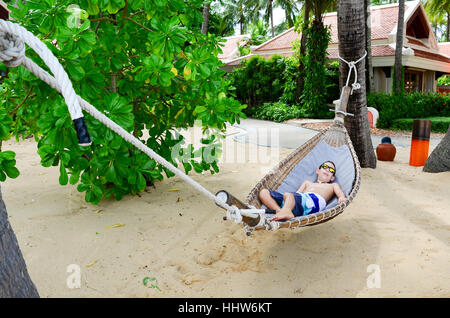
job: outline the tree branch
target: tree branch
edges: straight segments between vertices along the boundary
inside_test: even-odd
[[[91,22],[97,22],[106,21],[113,22],[111,23],[117,24],[117,21],[113,19],[106,17],[101,17],[103,18],[90,19]]]
[[[31,86],[27,94],[20,104],[15,107],[12,111],[10,115],[12,117],[14,116],[17,111],[26,101],[29,97],[33,89],[33,86]]]
[[[149,32],[153,32],[154,31],[146,27],[138,22],[134,20],[129,17],[126,17],[126,19],[130,21],[144,29]]]

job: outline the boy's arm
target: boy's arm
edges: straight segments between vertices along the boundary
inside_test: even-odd
[[[338,204],[340,204],[345,201],[346,197],[345,193],[342,190],[339,185],[340,184],[335,183],[334,182],[333,187],[334,192],[338,199]]]

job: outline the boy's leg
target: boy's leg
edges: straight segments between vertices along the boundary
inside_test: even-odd
[[[284,200],[284,204],[282,209],[278,211],[277,212],[275,216],[270,219],[275,221],[288,220],[292,218],[294,218],[294,214],[292,212],[295,206],[295,199],[293,194],[291,193],[284,193],[283,196]]]
[[[262,203],[269,209],[275,210],[277,214],[281,209],[277,202],[275,201],[271,195],[269,190],[267,189],[262,189],[259,193],[259,198]]]

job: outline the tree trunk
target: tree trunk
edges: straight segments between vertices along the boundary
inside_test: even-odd
[[[244,18],[242,15],[240,18],[239,24],[240,22],[240,34],[243,35],[244,29],[243,31],[244,27],[243,24]]]
[[[39,295],[28,273],[26,265],[19,247],[17,239],[10,225],[8,218],[6,207],[3,201],[0,186],[0,298],[37,298]]]
[[[202,24],[201,29],[202,34],[207,34],[208,30],[209,19],[210,9],[210,3],[206,4],[205,4],[203,8],[203,20]]]
[[[424,166],[423,171],[426,172],[430,172],[434,173],[441,172],[450,171],[450,125],[446,134],[439,144],[435,148],[428,158]]]
[[[271,25],[272,39],[274,36],[274,32],[273,15],[273,0],[269,0],[269,9],[270,13]]]
[[[365,10],[366,13],[365,18],[366,24],[365,22],[366,38],[366,49],[367,53],[366,62],[366,92],[375,92],[374,81],[373,69],[372,62],[371,39],[371,13],[370,0],[364,0]]]
[[[306,35],[304,31],[308,28],[309,24],[309,18],[310,6],[309,1],[304,1],[304,25],[302,29],[300,48],[299,72],[299,75],[297,89],[297,96],[300,97],[303,91],[304,83],[304,67],[303,58],[305,54],[306,50]]]
[[[361,167],[366,168],[376,168],[376,158],[370,135],[366,95],[365,66],[365,58],[356,64],[358,77],[358,81],[361,85],[360,89],[354,90],[349,100],[347,111],[354,114],[354,117],[345,117],[345,126],[349,134],[356,153],[360,162]],[[339,55],[348,62],[357,60],[364,55],[366,39],[365,38],[365,21],[364,2],[359,0],[339,0],[337,13],[338,21],[338,29]],[[349,70],[347,64],[340,61],[340,85],[341,89],[345,85]],[[349,83],[353,83],[354,80],[353,75]]]
[[[395,83],[394,92],[399,93],[403,90],[404,84],[402,80],[402,60],[403,38],[404,22],[405,4],[405,0],[399,0],[399,8],[396,40],[395,61],[394,65]]]
[[[447,12],[447,24],[446,37],[446,41],[449,42],[450,40],[450,12]]]

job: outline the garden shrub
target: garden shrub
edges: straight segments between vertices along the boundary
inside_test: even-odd
[[[434,132],[439,132],[443,133],[447,132],[448,128],[450,124],[450,117],[427,117],[425,118],[420,118],[423,119],[430,120],[431,122],[431,131]],[[414,118],[401,118],[403,119],[398,119],[394,120],[392,125],[391,127],[392,129],[405,130],[412,131],[413,127]]]
[[[284,86],[284,80],[282,75],[286,67],[285,64],[285,59],[278,55],[274,55],[268,60],[265,59],[259,56],[252,57],[251,59],[242,61],[243,66],[238,68],[233,72],[229,74],[232,84],[236,89],[236,98],[244,104],[248,106],[246,111],[250,111],[251,108],[261,105],[267,102],[277,102],[282,94]]]
[[[283,103],[279,102],[273,103],[266,103],[262,106],[255,108],[251,114],[253,118],[264,120],[269,120],[277,122],[282,122],[291,119],[295,118],[304,117],[301,110],[299,110],[298,106],[289,106]]]
[[[423,94],[425,93],[414,92],[416,93],[403,94],[371,93],[367,95],[367,106],[376,108],[378,111],[380,116],[377,122],[377,127],[382,128],[392,128],[395,120],[404,118],[419,119],[429,117],[450,117],[450,96],[438,94],[433,92]]]
[[[277,55],[266,61],[262,56],[256,56],[243,62],[244,65],[238,68],[233,72],[227,75],[236,89],[236,98],[243,104],[247,104],[248,108],[243,111],[249,116],[254,117],[256,113],[261,115],[260,119],[267,119],[265,115],[268,106],[264,106],[265,110],[257,110],[265,104],[276,104],[279,106],[272,106],[278,109],[282,103],[287,107],[295,106],[296,109],[303,109],[299,116],[311,118],[332,118],[333,114],[328,111],[328,105],[332,104],[333,100],[338,99],[340,94],[339,89],[339,62],[330,62],[325,71],[322,81],[321,99],[323,103],[321,112],[309,112],[304,109],[303,104],[296,91],[299,74],[299,64],[298,59],[293,56],[285,58]]]

